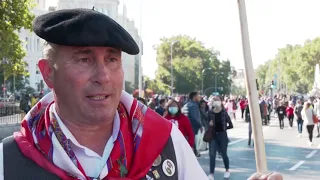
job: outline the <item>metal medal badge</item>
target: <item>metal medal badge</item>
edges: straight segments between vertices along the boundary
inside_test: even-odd
[[[156,167],[160,165],[162,160],[161,155],[160,154],[155,160],[152,165],[154,167]]]
[[[173,176],[175,172],[175,166],[173,162],[170,160],[168,159],[164,161],[162,165],[162,169],[165,175],[169,177]]]
[[[160,175],[157,170],[153,170],[155,171],[152,171],[153,175],[154,175],[155,179],[159,179],[160,177]]]

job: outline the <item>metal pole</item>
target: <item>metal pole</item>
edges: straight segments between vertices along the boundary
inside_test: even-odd
[[[7,89],[6,83],[5,72],[5,67],[3,66],[4,69],[3,70],[3,98],[5,98]],[[4,66],[5,65],[7,61],[5,60],[7,59],[3,59],[3,64]]]
[[[5,94],[6,89],[5,76],[5,70],[4,68],[3,75],[3,98],[5,98],[5,96],[6,92]]]
[[[139,97],[142,97],[142,90],[143,92],[142,87],[142,62],[141,60],[143,48],[142,45],[142,0],[140,0],[140,27],[139,31],[140,29],[139,33],[140,31],[139,44],[140,48],[139,57]]]
[[[204,88],[203,90],[204,86],[203,88],[204,84],[203,86],[204,82],[204,69],[202,72],[202,95],[204,95],[204,90],[203,92]]]
[[[212,68],[206,68],[202,70],[202,95],[204,95],[203,89],[204,91],[203,87],[204,89],[204,74],[206,70],[210,70]]]
[[[172,41],[170,48],[170,57],[171,71],[171,96],[173,96],[173,71],[172,56],[172,48],[174,43]]]
[[[14,88],[13,86],[14,89],[13,90],[14,94],[16,90],[16,76],[14,71],[13,82]]]
[[[280,95],[281,91],[281,84],[280,69],[280,58],[281,58],[280,56],[278,62],[277,60],[278,66],[277,70],[278,70],[277,74],[278,86],[278,92]]]
[[[251,53],[249,36],[248,25],[246,11],[245,0],[238,0],[238,4],[240,21],[242,39],[242,43],[245,69],[245,76],[248,95],[249,104],[250,110],[250,116],[252,120],[252,124],[253,134],[255,141],[255,147],[254,145],[255,153],[256,167],[258,172],[263,173],[267,173],[268,169],[267,168],[267,164],[266,157],[264,140],[262,128],[262,123],[260,113],[260,109],[258,103],[258,93],[255,84],[255,74],[253,70],[253,67]]]
[[[217,73],[215,76],[215,92],[217,92]]]

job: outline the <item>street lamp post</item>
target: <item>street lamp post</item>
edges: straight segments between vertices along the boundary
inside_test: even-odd
[[[223,74],[223,72],[219,72],[221,73],[217,73],[215,76],[215,92],[217,92],[217,78],[218,76]]]
[[[172,48],[173,50],[173,45],[178,42],[180,41],[177,40],[172,42],[171,41],[170,52],[170,57],[171,71],[171,96],[173,96],[173,63],[172,65],[173,54],[172,56],[173,51]]]
[[[201,89],[202,96],[204,94],[203,90],[204,86],[204,73],[206,70],[210,70],[212,68],[206,68],[202,70],[202,91]]]
[[[7,89],[6,83],[5,72],[5,67],[3,70],[3,98],[5,98]],[[7,64],[7,59],[3,59],[2,62],[3,65]]]

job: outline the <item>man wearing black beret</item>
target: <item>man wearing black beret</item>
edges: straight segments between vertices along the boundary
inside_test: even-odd
[[[122,90],[124,74],[122,67],[121,51],[134,55],[139,54],[139,48],[131,36],[120,25],[104,14],[88,9],[71,9],[55,11],[38,17],[34,20],[33,30],[38,36],[45,40],[43,59],[40,59],[38,64],[45,82],[53,91],[41,99],[28,113],[21,124],[21,130],[10,137],[4,139],[0,145],[0,180],[20,180],[24,179],[41,180],[55,180],[59,179],[70,180],[80,179],[82,180],[101,179],[109,180],[116,179],[144,180],[149,179],[183,180],[208,179],[198,162],[186,140],[177,128]]]

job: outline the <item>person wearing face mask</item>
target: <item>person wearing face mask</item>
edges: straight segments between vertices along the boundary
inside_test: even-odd
[[[195,136],[189,119],[188,118],[188,117],[181,113],[181,109],[177,101],[176,101],[172,99],[170,101],[169,99],[167,106],[166,111],[164,115],[165,119],[169,120],[170,121],[178,127],[178,128],[187,140],[190,146],[193,148],[195,143]]]
[[[221,154],[225,167],[226,171],[224,175],[224,178],[228,178],[230,177],[229,166],[229,159],[227,153],[228,142],[227,129],[232,129],[233,125],[230,118],[228,114],[224,108],[221,102],[221,98],[218,96],[212,96],[214,97],[210,98],[209,105],[209,113],[208,118],[209,122],[209,126],[213,127],[214,138],[213,139],[210,143],[209,147],[210,165],[210,173],[208,177],[209,180],[214,180],[215,163],[216,159],[216,154],[218,148],[221,152]]]

